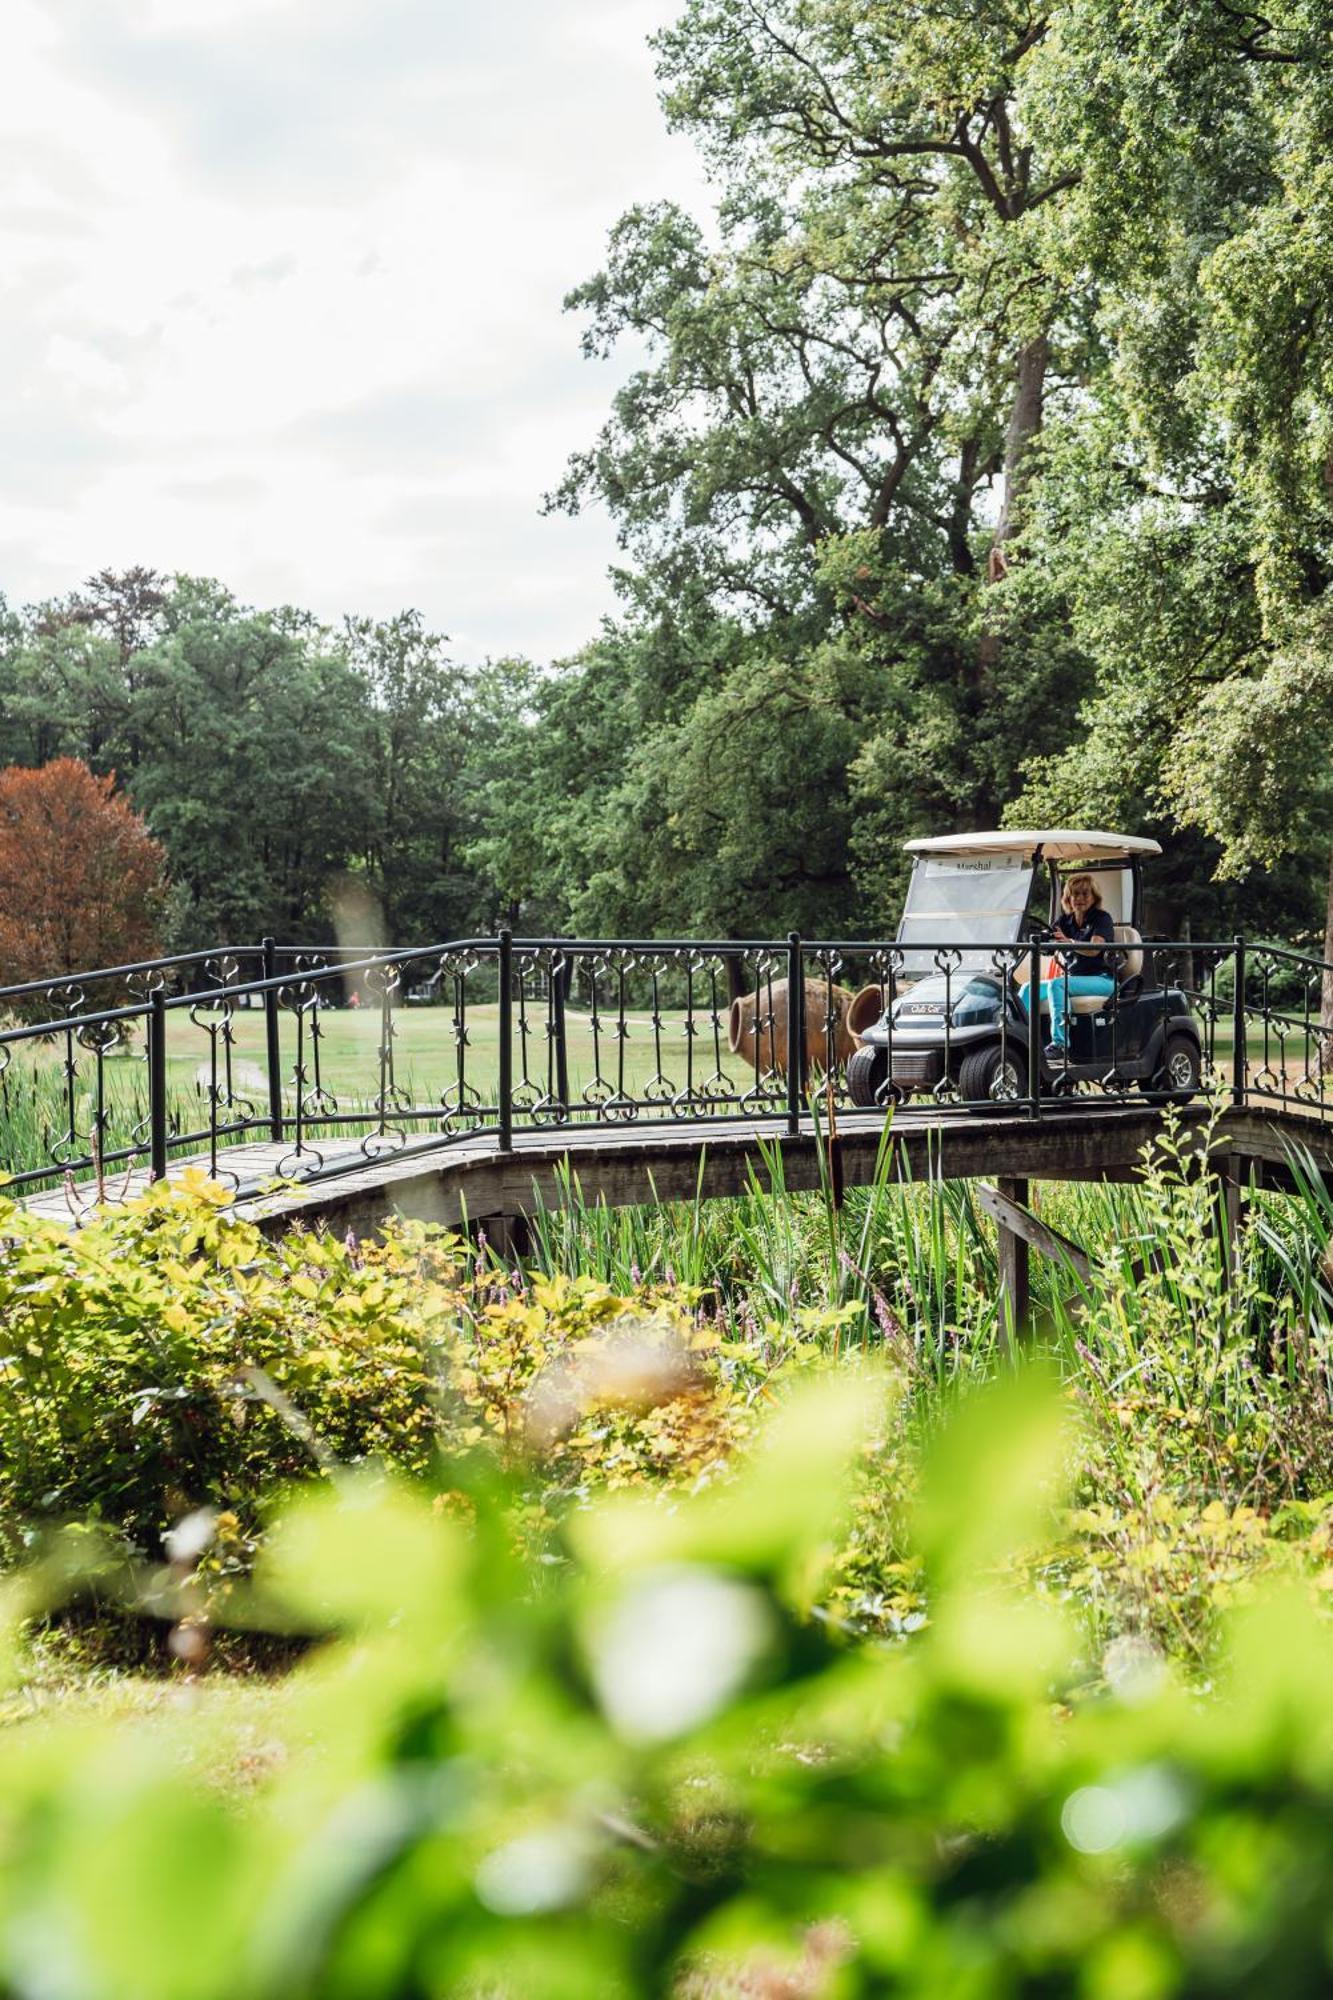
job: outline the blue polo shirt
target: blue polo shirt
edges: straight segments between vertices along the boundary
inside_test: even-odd
[[[1083,944],[1098,940],[1108,945],[1115,944],[1115,926],[1109,914],[1103,908],[1093,908],[1081,926],[1070,913],[1062,913],[1053,927],[1056,935],[1075,943]],[[1067,969],[1071,976],[1111,976],[1103,952],[1070,954]]]

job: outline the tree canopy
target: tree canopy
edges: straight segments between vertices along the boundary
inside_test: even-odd
[[[463,852],[477,825],[478,759],[489,753],[483,690],[500,674],[466,676],[413,612],[381,624],[351,617],[336,631],[297,610],[252,611],[216,581],[181,577],[170,581],[141,569],[100,575],[69,597],[9,619],[0,636],[0,753],[11,763],[39,767],[54,758],[81,758],[98,774],[115,772],[169,855],[172,880],[170,938],[182,948],[273,935],[322,943],[334,933],[340,901],[351,884],[376,905],[379,938],[440,938],[495,921],[491,892]]]
[[[446,936],[507,920],[528,931],[727,933],[885,929],[895,919],[905,836],[1029,818],[1105,821],[1164,836],[1159,923],[1301,929],[1317,922],[1333,838],[1333,796],[1318,748],[1333,701],[1327,594],[1333,571],[1333,18],[1320,0],[1282,0],[1262,14],[1226,0],[1059,0],[1035,9],[1012,0],[690,0],[655,40],[664,117],[700,149],[715,197],[707,213],[642,201],[614,223],[601,267],[569,293],[590,356],[628,344],[636,365],[547,505],[608,508],[620,533],[619,612],[572,660],[458,666],[415,613],[328,628],[298,610],[241,607],[220,584],[132,570],[0,622],[0,755],[29,765],[70,754],[120,778],[170,854],[181,943],[234,935],[328,936],[347,892],[374,906],[385,937]]]
[[[5,983],[19,983],[97,966],[131,963],[156,954],[160,947],[167,892],[164,850],[107,776],[99,779],[80,760],[61,757],[38,769],[11,768],[0,771],[0,963]]]
[[[1280,914],[1309,920],[1311,875],[1327,851],[1328,802],[1308,745],[1322,718],[1325,582],[1332,497],[1325,160],[1333,104],[1327,10],[1298,3],[1262,15],[1213,0],[1184,11],[1149,0],[1066,0],[1039,11],[994,0],[884,10],[863,0],[694,0],[657,42],[666,116],[700,145],[719,195],[711,218],[640,206],[615,225],[603,270],[570,295],[591,353],[633,334],[648,352],[556,500],[598,499],[616,514],[627,555],[623,683],[636,682],[622,763],[664,771],[670,830],[698,857],[711,908],[752,909],[752,882],[792,882],[772,830],[796,831],[809,901],[877,923],[892,917],[903,835],[1029,817],[1120,821],[1168,836],[1165,917],[1277,914],[1253,867],[1287,862]],[[670,639],[686,614],[692,640],[674,675],[639,683],[645,631]],[[692,822],[689,779],[725,746],[726,779]],[[661,920],[696,908],[695,870],[674,866]],[[733,828],[745,844],[745,869],[727,856]]]

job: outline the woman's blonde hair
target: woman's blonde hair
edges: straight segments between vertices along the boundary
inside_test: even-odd
[[[1072,914],[1070,898],[1072,889],[1077,885],[1085,885],[1091,890],[1093,907],[1102,908],[1102,900],[1094,878],[1086,872],[1071,875],[1063,884],[1061,898],[1061,908],[1067,914]]]

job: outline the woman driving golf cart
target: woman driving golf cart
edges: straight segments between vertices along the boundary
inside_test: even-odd
[[[1055,956],[1063,969],[1054,977],[1041,981],[1038,1006],[1050,1011],[1052,1038],[1045,1051],[1048,1059],[1064,1060],[1068,1036],[1069,1003],[1072,998],[1086,996],[1108,998],[1115,993],[1115,981],[1106,962],[1105,949],[1115,944],[1115,928],[1090,873],[1076,873],[1065,882],[1061,897],[1061,912],[1052,928],[1054,937],[1065,945]],[[1026,1014],[1031,1012],[1030,987],[1023,987],[1020,997]]]
[[[1202,1047],[1188,994],[1176,984],[1164,984],[1140,936],[1143,860],[1162,851],[1155,840],[1106,829],[1007,829],[915,838],[905,844],[914,863],[891,957],[897,984],[880,1019],[856,1029],[861,1045],[847,1061],[848,1094],[858,1108],[880,1107],[915,1096],[977,1108],[1071,1093],[1078,1086],[1131,1087],[1186,1103],[1199,1087]],[[1040,1057],[1040,1009],[1032,1016],[1026,989],[1031,976],[1052,1016],[1052,1049]],[[1064,960],[1065,971],[1039,979],[1043,936]]]

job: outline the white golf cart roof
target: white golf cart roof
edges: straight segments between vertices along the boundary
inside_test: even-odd
[[[1134,856],[1160,854],[1161,848],[1156,840],[1104,831],[1076,829],[1048,829],[1020,830],[1008,829],[915,839],[904,843],[906,852],[917,854],[972,856],[1006,853],[1030,856],[1040,847],[1044,859],[1058,861],[1126,860]]]

